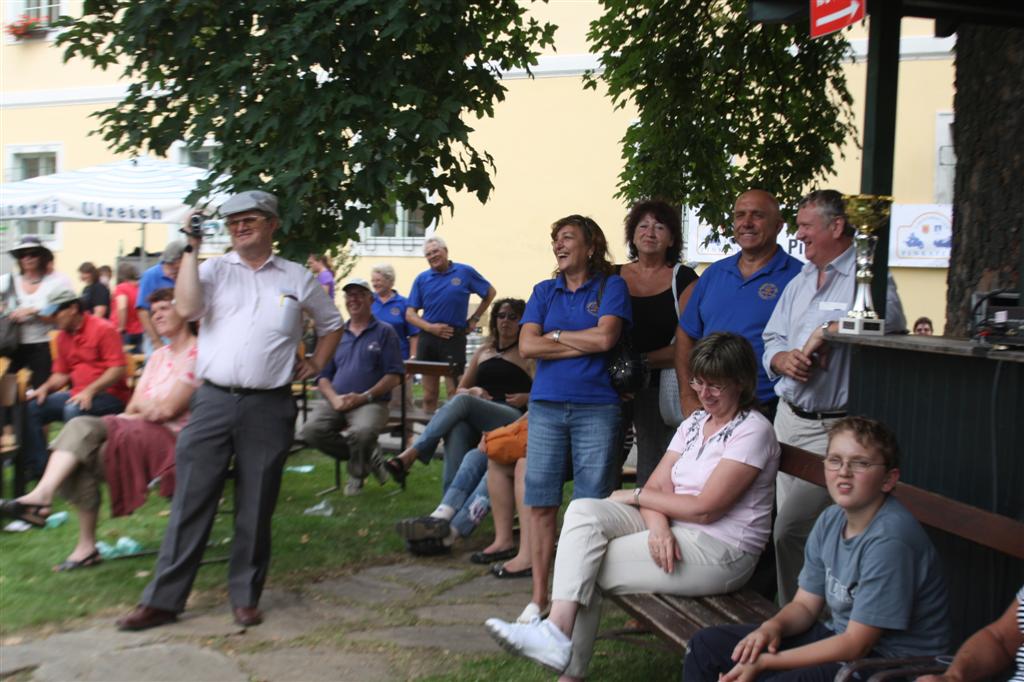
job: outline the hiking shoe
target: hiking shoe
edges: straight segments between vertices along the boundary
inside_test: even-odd
[[[570,663],[572,648],[571,640],[549,621],[536,618],[527,624],[511,623],[492,617],[485,622],[486,629],[499,645],[509,652],[529,659],[557,674],[562,674]]]
[[[398,521],[395,526],[396,532],[403,538],[410,541],[417,541],[429,539],[443,540],[448,537],[450,531],[449,520],[424,515],[423,517],[411,517]]]
[[[349,497],[360,495],[362,491],[365,480],[350,476],[344,487],[343,492],[344,496]]]
[[[452,550],[450,546],[444,544],[442,540],[434,538],[420,540],[406,540],[406,549],[413,555],[426,557],[450,554]]]

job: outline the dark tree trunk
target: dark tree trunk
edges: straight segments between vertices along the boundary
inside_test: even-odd
[[[1021,266],[1021,242],[1024,201],[1024,30],[965,25],[958,30],[956,53],[956,79],[954,141],[957,158],[953,213],[953,246],[947,278],[947,335],[965,337],[969,333],[970,299],[972,292],[1018,286]]]

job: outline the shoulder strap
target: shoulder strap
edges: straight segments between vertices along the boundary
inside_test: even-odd
[[[681,263],[676,263],[673,268],[672,277],[672,295],[677,319],[680,314],[678,297],[679,298],[677,283],[677,278],[681,267]]]

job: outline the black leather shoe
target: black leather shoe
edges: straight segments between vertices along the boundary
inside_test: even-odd
[[[122,631],[140,631],[174,622],[177,618],[177,614],[171,611],[147,606],[139,604],[132,612],[116,621],[117,628]]]
[[[250,627],[258,625],[263,622],[263,616],[261,611],[256,607],[233,607],[233,614],[235,623],[244,627]]]

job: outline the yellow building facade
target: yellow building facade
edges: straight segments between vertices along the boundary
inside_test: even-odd
[[[588,24],[601,12],[597,0],[555,0],[530,6],[537,18],[557,24],[556,49],[543,55],[531,79],[523,73],[506,73],[507,99],[496,106],[494,118],[475,121],[474,145],[493,154],[496,165],[492,198],[483,206],[471,195],[458,196],[454,213],[446,214],[438,226],[427,228],[447,240],[452,259],[472,264],[493,283],[500,295],[527,298],[535,282],[549,276],[554,265],[549,246],[549,226],[555,219],[575,212],[591,216],[604,228],[618,261],[625,257],[621,226],[627,207],[614,196],[621,164],[619,141],[634,114],[628,108],[615,110],[603,92],[582,89],[582,72],[598,65],[584,40]],[[65,64],[51,34],[21,41],[5,35],[0,39],[0,141],[3,154],[3,183],[37,173],[76,169],[117,159],[94,132],[98,121],[89,115],[116,102],[125,90],[114,71],[99,71],[78,60]],[[893,194],[898,204],[948,203],[953,198],[950,131],[953,100],[953,40],[933,38],[931,21],[905,20],[903,25]],[[64,223],[28,227],[47,236],[56,255],[56,268],[72,276],[81,261],[110,264],[144,240],[148,251],[159,251],[178,228],[168,225],[151,225],[142,232],[137,224]],[[355,250],[359,257],[352,275],[368,278],[371,266],[387,261],[397,270],[397,290],[406,294],[413,278],[427,266],[421,256],[422,234],[414,215],[401,211],[398,222],[375,236],[369,230]],[[944,321],[946,274],[945,268],[893,268],[908,318],[929,315],[940,331]],[[858,27],[849,30],[855,56],[846,69],[858,119],[862,117],[865,76],[866,31]],[[858,191],[861,157],[857,140],[849,140],[830,186],[848,193]],[[80,1],[4,0],[3,20],[8,24],[29,9],[75,15],[81,11]],[[20,226],[7,222],[3,239],[9,243]],[[183,152],[173,151],[170,161],[189,161]]]

